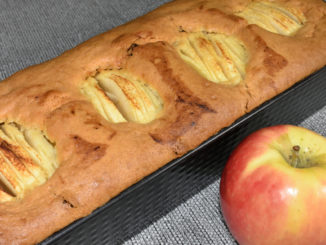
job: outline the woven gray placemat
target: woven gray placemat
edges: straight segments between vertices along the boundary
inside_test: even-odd
[[[44,0],[22,1],[0,0],[0,80],[2,80],[15,72],[31,65],[37,64],[57,56],[69,49],[99,33],[103,32],[143,14],[168,1],[164,0],[144,0],[140,1],[132,0]],[[219,181],[217,178],[216,182],[207,187],[138,234],[124,244],[236,244],[232,238],[223,222],[219,207]],[[326,135],[324,124],[326,117],[326,107],[305,121],[301,125]]]

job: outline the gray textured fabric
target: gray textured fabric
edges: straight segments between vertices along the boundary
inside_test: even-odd
[[[222,215],[220,211],[219,198],[219,179],[216,182],[210,185],[162,218],[157,221],[139,234],[135,236],[125,243],[125,245],[139,244],[215,244],[219,245],[226,244],[236,244],[227,229],[222,219]]]
[[[30,65],[37,64],[52,58],[97,34],[128,21],[153,9],[168,0],[145,0],[141,1],[131,0],[95,0],[91,1],[85,0],[35,0],[31,1],[23,0],[0,0],[0,81],[15,72]],[[196,195],[138,234],[124,244],[235,244],[223,222],[219,207],[219,179],[216,182],[204,189]],[[326,108],[312,116],[301,124],[326,136],[326,128],[324,124],[326,117]]]

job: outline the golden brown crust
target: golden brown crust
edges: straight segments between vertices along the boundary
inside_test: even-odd
[[[284,36],[269,32],[255,25],[248,25],[246,20],[234,15],[249,4],[251,0],[214,1],[180,0],[168,4],[132,22],[95,37],[58,57],[42,64],[31,67],[17,73],[0,84],[0,121],[13,121],[43,130],[56,145],[60,166],[50,180],[30,192],[21,201],[0,203],[0,244],[29,244],[38,242],[77,219],[89,214],[125,189],[156,170],[168,162],[192,149],[233,121],[326,64],[326,4],[319,0],[277,0],[282,4],[300,9],[307,19],[305,25],[293,36]],[[142,78],[158,91],[164,103],[162,116],[148,124],[127,123],[115,124],[105,121],[80,92],[80,87],[87,77],[92,76],[103,69],[121,69],[125,69]],[[204,78],[182,60],[172,45],[187,32],[204,31],[235,36],[244,43],[249,53],[245,79],[236,86],[230,86],[212,83]]]

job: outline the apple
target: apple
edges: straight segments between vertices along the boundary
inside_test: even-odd
[[[304,128],[290,125],[279,125],[258,130],[245,139],[234,151],[231,155],[222,174],[220,189],[220,199],[223,216],[234,238],[242,245],[260,245],[269,244],[285,245],[289,244],[294,245],[326,245],[326,138],[314,132]]]

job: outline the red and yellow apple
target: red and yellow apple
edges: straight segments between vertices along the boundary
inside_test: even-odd
[[[232,234],[241,245],[262,245],[266,244],[289,245],[326,245],[326,138],[314,132],[304,128],[290,125],[280,125],[259,130],[248,137],[239,145],[231,155],[222,174],[220,189],[221,207],[224,218]]]

